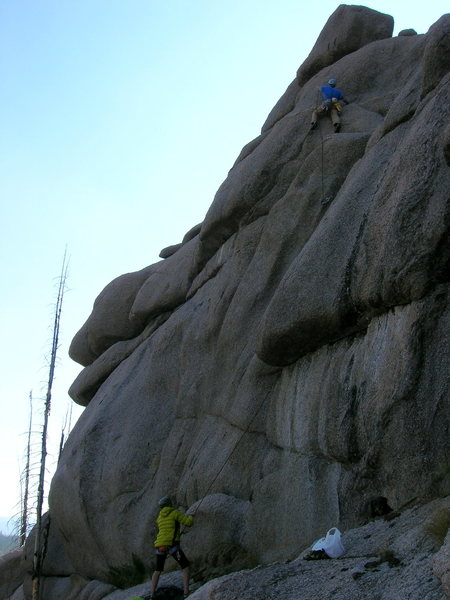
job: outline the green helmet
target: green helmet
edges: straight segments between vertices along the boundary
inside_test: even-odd
[[[172,506],[172,502],[170,497],[168,496],[163,496],[159,501],[159,505],[161,508],[169,506]]]

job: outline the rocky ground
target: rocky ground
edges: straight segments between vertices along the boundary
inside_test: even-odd
[[[363,527],[344,532],[343,539],[347,553],[340,559],[307,561],[308,548],[293,560],[229,574],[210,581],[199,587],[198,583],[193,585],[192,600],[418,600],[445,600],[450,597],[450,534],[448,530],[450,522],[450,497],[421,506],[416,506],[405,511],[401,514],[393,513],[383,518],[372,521]],[[148,584],[125,591],[117,591],[101,598],[109,600],[127,600],[148,592]],[[162,586],[171,586],[181,583],[178,571],[162,576]],[[161,600],[174,596],[161,594]]]
[[[450,498],[444,501],[437,501],[423,507],[414,507],[399,515],[395,513],[344,533],[343,538],[346,548],[346,556],[335,560],[306,561],[308,550],[292,561],[277,563],[231,574],[211,581],[196,590],[190,597],[194,600],[354,600],[443,600],[450,597],[450,534],[446,533],[450,520]],[[126,599],[123,592],[110,596],[116,600]],[[165,583],[174,583],[173,575],[168,575]]]
[[[343,541],[346,551],[342,559],[306,560],[309,548],[292,560],[232,573],[206,582],[192,581],[191,600],[421,600],[445,600],[450,598],[450,497],[425,504],[416,504],[400,513],[394,512],[371,521],[364,526],[343,532]],[[125,590],[94,580],[88,582],[73,576],[68,587],[62,582],[47,581],[48,589],[60,590],[60,597],[66,600],[132,600],[149,594],[149,582]],[[160,592],[157,600],[178,600],[173,588],[181,584],[181,572],[176,570],[162,575]],[[21,553],[16,551],[9,556],[11,573],[15,568],[17,580],[21,577],[17,559]],[[25,600],[23,585],[9,595],[2,596],[2,600]],[[195,578],[196,564],[192,568]]]
[[[434,502],[426,506],[412,508],[393,518],[375,520],[362,527],[343,533],[343,541],[347,551],[343,558],[332,560],[308,561],[304,559],[306,551],[293,561],[236,573],[211,581],[192,594],[192,600],[261,600],[329,600],[443,600],[450,597],[450,536],[448,529],[450,518],[450,499]]]
[[[194,582],[191,600],[411,600],[447,600],[450,596],[450,497],[420,506],[416,505],[400,514],[392,513],[372,521],[362,527],[343,532],[343,541],[347,552],[341,559],[305,561],[309,549],[305,550],[294,560],[237,572],[214,579],[202,585]],[[96,593],[81,596],[83,600],[129,600],[148,593],[149,587],[148,583],[127,590],[117,590],[104,596],[99,586]],[[179,585],[181,577],[178,570],[162,576],[162,586]],[[161,593],[160,600],[175,597]],[[20,595],[10,600],[21,600]]]

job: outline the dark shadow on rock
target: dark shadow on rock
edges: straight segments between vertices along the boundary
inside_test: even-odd
[[[166,586],[158,588],[154,597],[157,600],[183,600],[183,590],[176,586]]]
[[[184,596],[182,589],[176,586],[160,586],[157,590],[154,596],[155,600],[182,600]],[[138,596],[130,600],[151,600],[152,596],[149,594],[147,595]]]

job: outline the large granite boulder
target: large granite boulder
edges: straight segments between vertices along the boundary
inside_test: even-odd
[[[121,275],[107,285],[95,301],[91,315],[72,341],[69,351],[71,358],[84,366],[89,365],[112,345],[120,341],[132,338],[142,330],[142,323],[136,320],[132,322],[129,317],[130,310],[138,291],[156,266],[149,266],[137,272]]]
[[[147,322],[152,318],[175,308],[184,302],[191,283],[190,277],[198,243],[197,237],[179,248],[176,254],[170,256],[165,260],[155,266],[148,278],[137,293],[129,313],[129,321],[134,322]]]
[[[199,514],[186,542],[198,577],[291,557],[332,526],[353,527],[366,521],[369,499],[381,496],[396,511],[416,497],[440,497],[449,493],[448,455],[450,451],[448,379],[449,337],[448,243],[450,171],[448,165],[449,73],[439,51],[448,34],[448,19],[443,16],[427,35],[390,36],[392,18],[361,7],[339,7],[335,41],[328,55],[321,41],[299,71],[303,84],[291,84],[259,136],[244,148],[218,191],[202,225],[193,228],[162,262],[116,279],[100,295],[89,318],[72,343],[71,355],[86,367],[70,390],[75,400],[86,407],[67,442],[52,484],[49,500],[55,546],[64,558],[64,581],[49,567],[48,600],[82,589],[90,579],[115,586],[117,573],[148,575],[154,566],[152,544],[158,497],[170,492],[178,503]],[[352,102],[343,112],[341,133],[335,134],[328,118],[321,119],[318,131],[308,131],[319,86],[332,75]],[[126,598],[115,591],[110,598]]]
[[[346,55],[356,51],[369,43],[391,37],[394,26],[394,21],[393,17],[363,6],[341,4],[330,17],[320,34],[310,54],[297,73],[297,79],[300,86],[304,85],[311,77],[326,67],[333,64]]]
[[[195,527],[187,530],[183,538],[183,547],[187,555],[194,566],[194,571],[197,579],[203,579],[240,569],[244,565],[252,566],[252,561],[246,550],[245,537],[245,527],[247,519],[247,513],[251,502],[222,494],[208,495],[190,508],[190,512],[195,513]],[[209,549],[208,554],[204,552],[205,547]],[[227,524],[225,529],[223,523]]]
[[[14,594],[17,589],[21,587],[23,579],[22,564],[22,553],[21,549],[16,549],[0,557],[0,598],[8,598]]]
[[[430,29],[427,35],[427,43],[424,52],[422,74],[422,94],[425,95],[435,88],[450,69],[450,14],[446,14],[441,17]]]

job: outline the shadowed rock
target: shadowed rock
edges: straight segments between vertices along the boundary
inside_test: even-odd
[[[443,149],[446,162],[449,167],[450,165],[450,123],[445,130],[443,138]]]
[[[430,29],[427,36],[427,42],[424,53],[422,66],[423,78],[422,84],[423,90],[422,95],[426,94],[436,87],[442,79],[450,70],[450,14],[442,16]]]
[[[173,245],[172,245],[162,249],[159,255],[161,258],[165,259],[171,256],[176,252],[182,247],[181,243]]]
[[[185,234],[181,243],[166,247],[160,252],[159,256],[162,258],[168,258],[176,252],[186,243],[198,235],[201,229],[201,223],[191,228],[186,234]]]
[[[412,36],[417,35],[417,32],[413,29],[404,29],[406,30],[401,30],[398,34],[398,36]]]
[[[23,579],[23,575],[21,567],[22,555],[22,549],[16,549],[0,557],[0,590],[4,597],[7,598],[12,595],[22,583]]]

